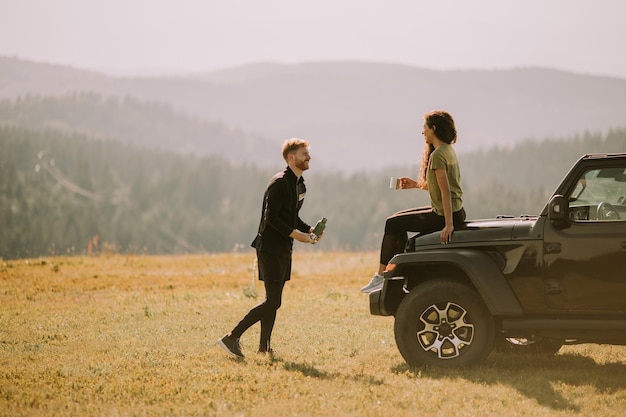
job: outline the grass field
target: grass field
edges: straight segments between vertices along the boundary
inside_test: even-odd
[[[518,356],[493,353],[483,365],[468,369],[410,369],[396,350],[393,334],[393,318],[370,316],[367,297],[358,291],[368,280],[377,262],[376,253],[295,253],[292,279],[287,285],[273,334],[274,357],[257,354],[259,327],[254,325],[242,338],[246,361],[231,360],[215,341],[234,326],[241,317],[264,296],[263,286],[254,281],[254,257],[253,253],[170,257],[116,256],[57,258],[0,261],[0,416],[484,416],[621,416],[626,408],[626,347],[589,345],[566,346],[555,356]],[[249,297],[256,291],[257,299]]]

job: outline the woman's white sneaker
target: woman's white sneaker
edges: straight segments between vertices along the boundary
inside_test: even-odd
[[[384,278],[381,274],[376,273],[371,280],[366,286],[362,287],[360,291],[364,293],[369,293],[377,290],[381,288],[382,288],[383,282],[384,282]]]

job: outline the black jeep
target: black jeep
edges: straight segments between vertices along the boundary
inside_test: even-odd
[[[585,155],[572,167],[539,215],[514,217],[501,215],[493,219],[468,221],[465,228],[455,231],[451,244],[441,246],[438,232],[410,238],[405,252],[395,256],[387,267],[383,288],[369,295],[371,315],[395,316],[394,332],[398,349],[409,365],[459,366],[480,362],[494,349],[542,353],[556,353],[562,345],[583,343],[626,344],[626,153]]]

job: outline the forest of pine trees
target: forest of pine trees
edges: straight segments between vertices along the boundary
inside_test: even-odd
[[[45,128],[33,130],[0,124],[0,258],[7,259],[53,255],[110,252],[160,254],[218,252],[250,249],[249,244],[256,233],[260,214],[262,196],[269,177],[285,165],[278,158],[274,168],[262,168],[247,163],[235,164],[216,157],[187,156],[172,152],[151,150],[61,129]],[[497,148],[459,155],[463,179],[464,199],[469,218],[482,218],[502,214],[537,214],[567,171],[582,154],[598,152],[624,152],[626,130],[614,130],[606,134],[588,134],[577,138],[524,143],[509,149]],[[301,217],[312,225],[321,215],[329,218],[323,243],[306,250],[361,250],[378,248],[385,217],[400,209],[428,204],[427,193],[415,190],[397,191],[387,188],[390,175],[416,176],[418,166],[409,165],[417,156],[405,165],[376,171],[349,174],[340,172],[316,171],[315,164],[305,174],[308,191]]]

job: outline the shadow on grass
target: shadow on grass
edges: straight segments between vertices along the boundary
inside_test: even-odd
[[[324,380],[332,379],[336,379],[339,375],[338,374],[330,373],[318,369],[314,366],[305,362],[301,363],[289,362],[283,362],[283,368],[288,371],[298,372],[305,376],[311,377]]]
[[[335,372],[330,373],[317,368],[311,364],[304,362],[299,363],[288,361],[290,362],[285,362],[280,359],[273,358],[272,363],[281,362],[284,369],[291,372],[298,372],[305,376],[315,378],[322,380],[335,380],[344,379],[366,384],[371,385],[383,385],[384,381],[374,376],[365,374],[361,372],[354,375],[346,375]]]
[[[626,389],[626,365],[619,363],[598,364],[590,358],[573,354],[565,354],[553,356],[545,355],[509,355],[502,353],[492,353],[484,364],[478,366],[461,368],[411,367],[405,363],[394,366],[391,371],[397,374],[406,374],[421,378],[446,379],[454,379],[461,378],[472,382],[490,385],[504,385],[512,387],[525,396],[535,400],[538,404],[557,410],[579,411],[579,407],[567,400],[555,387],[562,384],[574,386],[589,386],[602,393],[612,394],[618,391]]]

